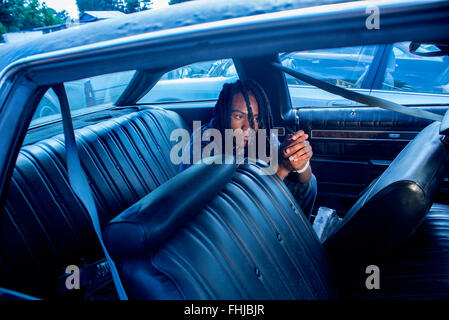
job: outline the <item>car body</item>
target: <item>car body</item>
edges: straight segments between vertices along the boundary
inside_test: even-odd
[[[325,299],[335,297],[327,288],[327,261],[317,276],[314,266],[326,261],[326,252],[279,181],[274,178],[232,189],[241,180],[233,180],[226,190],[248,197],[248,203],[220,193],[219,184],[232,174],[224,169],[199,185],[200,177],[189,182],[210,199],[219,194],[230,203],[224,213],[235,212],[222,221],[219,214],[209,221],[215,232],[209,239],[200,229],[201,221],[191,227],[195,235],[179,239],[177,231],[187,221],[181,220],[171,229],[177,214],[191,218],[192,212],[203,209],[195,188],[180,184],[183,179],[165,152],[173,143],[169,135],[178,125],[187,131],[193,129],[193,121],[210,121],[221,85],[239,78],[257,80],[268,94],[276,127],[303,130],[309,134],[314,154],[310,164],[319,183],[315,212],[321,206],[333,207],[342,217],[367,199],[385,173],[400,168],[404,174],[415,171],[421,174],[430,168],[437,170],[429,179],[441,178],[442,182],[406,187],[414,192],[426,191],[418,206],[402,197],[401,189],[389,201],[398,201],[398,211],[418,207],[427,212],[435,202],[446,217],[449,194],[447,175],[443,167],[447,159],[440,136],[431,135],[429,146],[417,147],[412,143],[437,127],[432,121],[350,101],[295,81],[274,65],[280,63],[350,89],[442,115],[446,113],[449,105],[445,89],[447,57],[417,57],[402,44],[406,41],[417,41],[426,45],[425,51],[443,47],[449,33],[449,1],[353,1],[316,0],[307,2],[281,0],[274,3],[268,0],[243,2],[234,0],[227,2],[195,1],[170,8],[139,13],[53,33],[27,43],[2,46],[0,66],[0,184],[2,219],[0,261],[2,286],[43,298],[74,297],[107,299],[111,294],[101,286],[99,292],[63,289],[67,275],[60,271],[70,263],[83,267],[84,275],[103,268],[103,256],[82,202],[76,197],[65,168],[65,146],[62,136],[61,115],[45,111],[60,105],[55,89],[63,84],[71,111],[82,164],[97,205],[102,225],[107,227],[105,237],[130,296],[137,299],[206,298],[300,298]],[[399,227],[396,240],[392,233],[369,244],[388,247],[409,237],[424,218],[411,215],[384,222],[382,201],[373,204],[380,215],[367,223],[388,230],[402,224],[407,232]],[[130,217],[149,204],[150,209],[176,212],[166,220],[160,215],[155,226],[128,231],[114,239],[115,227]],[[143,257],[132,261],[147,261],[155,256],[154,264],[130,273],[122,263],[122,255],[140,253],[125,247],[135,241],[141,244],[153,241]],[[416,158],[424,163],[422,167],[401,168],[398,157],[401,151],[415,152],[435,146],[429,161],[422,155]],[[411,79],[410,86],[394,81],[395,90],[386,90],[386,69],[405,64],[403,77]],[[366,27],[367,6],[377,5],[381,12],[381,28],[375,31]],[[275,284],[292,282],[296,287],[258,296],[260,281]],[[182,256],[181,260],[170,263],[174,256],[167,252],[157,255],[172,238],[180,240],[172,251]],[[164,274],[172,274],[172,280],[152,285],[163,276],[152,278],[158,264],[168,266]],[[227,227],[226,219],[238,219],[245,211],[255,215],[240,221],[249,229]],[[188,288],[185,295],[172,295],[176,290],[163,287],[171,281]],[[254,254],[249,250],[244,261],[232,258],[248,245],[255,248]],[[243,169],[234,174],[244,181],[258,174]],[[206,261],[185,262],[203,249]],[[239,229],[243,237],[261,233],[257,241],[240,242]],[[283,226],[275,237],[264,237],[264,232],[276,230],[278,221]],[[437,298],[449,296],[445,286],[426,286],[439,289]],[[21,271],[31,267],[42,276],[37,279]],[[318,293],[299,284],[302,280],[314,287],[317,280]],[[155,197],[174,187],[164,201]],[[281,264],[293,256],[293,262],[283,271]],[[274,249],[260,245],[265,241],[275,241]],[[397,255],[405,265],[412,264],[405,256]],[[420,62],[426,74],[416,76]],[[257,263],[273,263],[265,269],[257,267]],[[280,248],[285,243],[289,244],[285,256]],[[286,215],[278,214],[284,207],[291,211]],[[371,50],[371,63],[363,49]],[[443,262],[447,258],[444,252],[438,251]],[[449,280],[443,271],[442,282],[446,284]],[[356,56],[350,48],[362,48]],[[143,230],[151,234],[135,238]],[[349,82],[347,74],[353,74],[354,83]],[[397,62],[389,63],[392,52]],[[186,267],[175,269],[183,260]],[[298,234],[290,231],[299,225]],[[357,231],[363,235],[365,224]],[[264,229],[266,221],[275,221]],[[57,281],[63,290],[55,290]],[[313,261],[304,268],[298,265]],[[365,66],[354,66],[355,60]],[[437,86],[442,92],[432,92]],[[296,222],[288,222],[293,215]]]

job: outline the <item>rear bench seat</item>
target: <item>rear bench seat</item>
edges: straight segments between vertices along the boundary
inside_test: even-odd
[[[167,139],[174,128],[187,128],[178,114],[160,109],[150,109],[76,130],[82,162],[93,190],[102,225],[108,223],[104,233],[106,243],[118,265],[119,271],[129,296],[137,299],[152,298],[193,299],[202,298],[235,299],[239,298],[282,299],[329,299],[337,296],[337,286],[334,282],[333,271],[326,253],[289,192],[277,177],[259,175],[261,168],[255,165],[227,166],[193,166],[173,179],[178,167],[170,162],[169,155],[172,143]],[[57,295],[57,279],[67,265],[80,264],[82,259],[91,263],[103,257],[87,214],[68,185],[65,167],[63,135],[23,147],[18,158],[1,223],[0,237],[0,265],[2,286],[40,297],[51,297]],[[442,147],[434,144],[433,150],[436,154]],[[417,258],[424,263],[427,257],[423,254]],[[434,180],[435,174],[428,174],[430,182]],[[431,206],[426,202],[422,214]],[[439,166],[435,165],[430,169],[439,171]],[[338,252],[333,250],[334,257],[338,257]]]
[[[40,297],[49,297],[57,294],[57,278],[62,275],[67,265],[82,265],[82,258],[88,265],[104,257],[90,222],[89,216],[74,194],[68,182],[65,166],[65,152],[63,134],[56,137],[25,146],[21,150],[16,163],[0,226],[0,285]],[[156,108],[149,110],[136,112],[131,114],[85,127],[76,131],[76,136],[82,162],[94,194],[101,222],[103,225],[125,209],[177,174],[177,166],[170,161],[169,155],[172,144],[168,139],[172,129],[188,127],[176,113]]]

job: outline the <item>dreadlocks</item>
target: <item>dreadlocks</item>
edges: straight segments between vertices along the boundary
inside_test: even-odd
[[[242,94],[245,100],[248,112],[248,120],[251,128],[255,129],[254,121],[254,116],[251,105],[250,106],[249,94],[252,94],[255,98],[258,104],[259,113],[258,118],[258,123],[259,127],[267,130],[268,132],[273,126],[273,119],[270,106],[269,101],[262,87],[256,82],[252,80],[243,81],[239,80],[237,82],[224,84],[215,107],[214,127],[221,132],[225,132],[225,129],[231,128],[231,115],[232,103],[234,95],[240,93]]]

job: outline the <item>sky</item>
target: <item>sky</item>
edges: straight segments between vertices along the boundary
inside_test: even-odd
[[[72,18],[78,17],[78,9],[76,5],[76,0],[39,0],[40,4],[41,3],[45,2],[46,3],[48,7],[52,8],[59,12],[59,11],[66,10]],[[168,6],[168,1],[170,0],[152,0],[153,4],[153,8],[158,8]]]

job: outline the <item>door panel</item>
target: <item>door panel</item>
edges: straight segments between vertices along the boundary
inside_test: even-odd
[[[367,186],[387,168],[390,163],[416,134],[432,122],[427,120],[408,116],[378,108],[364,107],[352,107],[347,108],[303,108],[296,110],[299,117],[299,127],[309,134],[309,138],[314,154],[311,162],[314,173],[318,181],[318,196],[316,207],[327,206],[335,209],[342,215],[348,210]],[[425,109],[443,115],[447,108],[439,107],[427,108]]]

